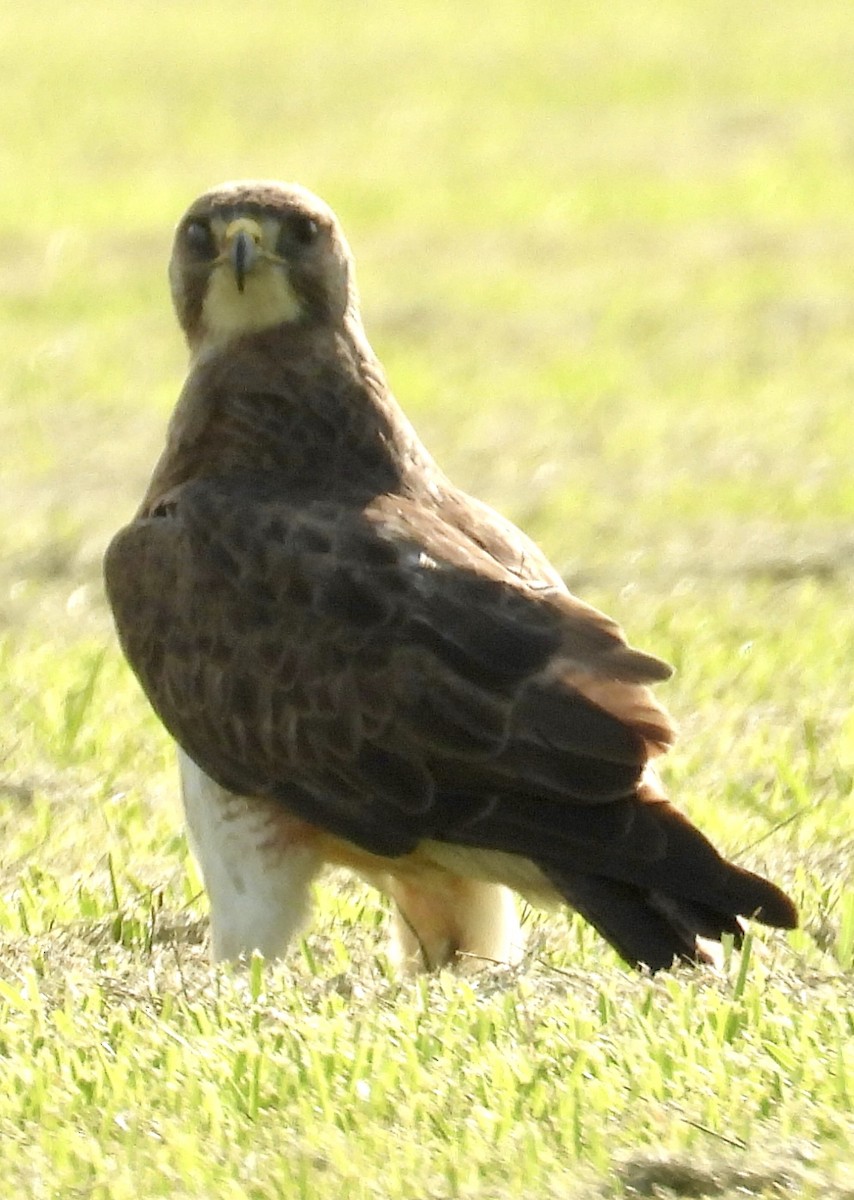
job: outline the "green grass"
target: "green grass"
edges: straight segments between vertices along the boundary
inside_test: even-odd
[[[854,720],[850,714],[854,562],[854,150],[850,85],[854,32],[848,0],[803,5],[617,0],[607,5],[318,1],[309,6],[35,0],[0,8],[0,300],[4,353],[0,398],[0,1161],[9,1194],[43,1198],[508,1198],[737,1195],[851,1197],[854,1132]],[[339,211],[359,261],[366,325],[399,397],[450,474],[533,532],[581,594],[619,617],[636,643],[675,662],[679,674],[662,690],[684,733],[665,770],[671,791],[722,847],[789,886],[803,906],[804,928],[788,936],[759,935],[719,978],[686,971],[652,981],[626,972],[591,930],[566,914],[526,914],[530,951],[520,968],[399,982],[386,969],[382,902],[350,879],[335,877],[319,889],[317,920],[287,961],[237,974],[207,967],[205,900],[182,833],[171,748],[119,657],[100,586],[100,557],[109,534],[134,511],[184,372],[164,279],[172,224],[196,192],[242,174],[301,179]]]

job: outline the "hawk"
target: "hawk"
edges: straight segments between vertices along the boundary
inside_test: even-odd
[[[432,460],[396,402],[362,328],[351,253],[332,209],[302,186],[247,180],[218,186],[196,200],[178,223],[169,271],[174,306],[190,350],[190,369],[138,515],[112,539],[105,558],[106,587],[124,653],[161,720],[178,745],[187,826],[210,901],[213,959],[232,959],[254,950],[280,957],[306,917],[311,882],[324,863],[348,867],[392,897],[394,953],[402,962],[433,969],[466,954],[504,962],[519,957],[520,933],[511,889],[541,907],[563,902],[580,912],[629,963],[657,970],[681,960],[708,961],[723,933],[741,937],[744,917],[786,929],[796,924],[795,906],[775,885],[726,860],[664,796],[651,763],[674,739],[672,723],[647,686],[670,676],[666,663],[630,647],[616,623],[572,595],[537,546],[509,522],[453,485]]]

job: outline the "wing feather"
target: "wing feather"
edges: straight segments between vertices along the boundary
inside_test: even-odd
[[[632,704],[598,704],[574,684],[567,662],[585,679],[633,696],[638,681],[666,673],[663,663],[630,650],[614,623],[559,589],[534,589],[425,505],[383,496],[364,504],[293,503],[253,483],[196,481],[176,490],[160,515],[140,518],[114,538],[106,560],[107,586],[125,652],[168,730],[202,768],[226,788],[246,794],[302,797],[300,815],[374,852],[406,854],[424,837],[450,837],[460,819],[474,836],[490,837],[485,821],[497,807],[529,809],[527,845],[548,844],[557,812],[564,838],[609,843],[628,825],[619,806],[595,819],[590,812],[632,797],[648,754],[648,721],[633,722]],[[670,727],[662,710],[650,701],[661,739]],[[547,796],[555,808],[539,807]]]

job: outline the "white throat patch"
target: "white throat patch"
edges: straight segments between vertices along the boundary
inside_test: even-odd
[[[245,278],[243,293],[239,291],[234,275],[226,264],[213,268],[203,306],[203,321],[206,333],[205,342],[223,343],[245,333],[253,332],[285,322],[295,321],[301,314],[300,304],[288,279],[284,265],[263,262]]]
[[[209,280],[202,313],[206,345],[219,345],[243,334],[255,332],[283,323],[296,321],[301,314],[300,304],[288,277],[288,268],[276,251],[276,243],[281,228],[276,218],[215,214],[211,221],[212,232],[218,245],[223,248],[231,232],[238,225],[250,232],[256,244],[255,262],[244,276],[242,292],[238,287],[230,255],[224,254],[221,261],[214,265]]]

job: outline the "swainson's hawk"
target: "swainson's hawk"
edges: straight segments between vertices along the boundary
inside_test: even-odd
[[[210,900],[214,959],[258,950],[279,957],[305,916],[311,881],[324,863],[348,866],[389,894],[396,904],[396,955],[434,968],[463,953],[506,961],[518,955],[519,928],[509,887],[539,905],[565,901],[584,915],[627,961],[654,969],[709,956],[703,940],[741,934],[743,916],[784,928],[796,925],[796,908],[776,886],[725,860],[664,797],[648,761],[672,742],[672,723],[646,686],[671,674],[664,662],[629,647],[616,623],[572,596],[537,547],[510,523],[454,486],[434,464],[394,399],[362,328],[350,250],[330,207],[299,186],[249,180],[217,187],[196,200],[178,224],[170,270],[173,301],[191,352],[190,372],[169,427],[167,442],[136,518],[115,536],[106,556],[106,582],[122,645],[155,710],[178,744],[187,822]]]

